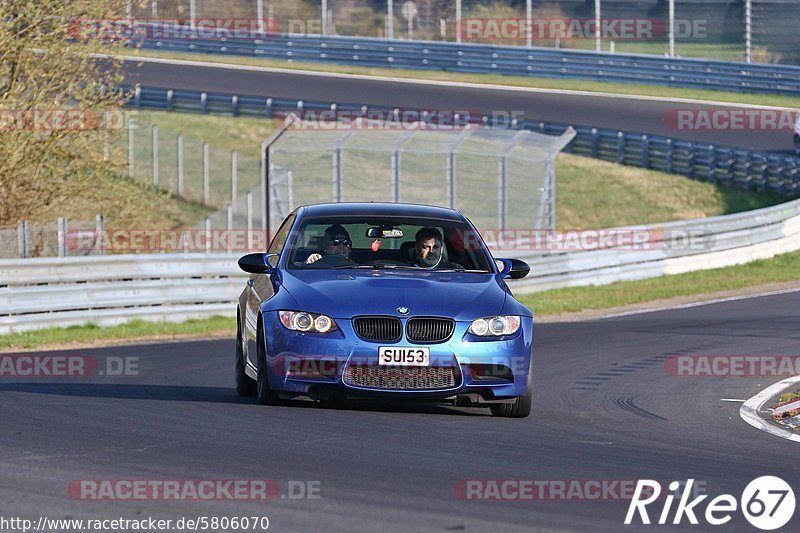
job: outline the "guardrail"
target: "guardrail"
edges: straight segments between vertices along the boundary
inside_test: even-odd
[[[575,139],[566,147],[566,152],[639,167],[684,175],[691,178],[763,191],[767,190],[793,197],[800,195],[800,157],[763,152],[728,146],[713,145],[634,132],[571,125],[577,132]],[[302,116],[310,112],[333,111],[347,111],[350,115],[377,111],[388,117],[399,111],[391,107],[272,98],[136,87],[129,105],[138,109],[142,108],[239,116],[280,117],[292,112]],[[570,124],[526,120],[512,122],[512,127],[529,129],[550,134],[562,134]],[[471,119],[488,124],[489,117],[472,116]]]
[[[515,255],[533,265],[530,275],[512,286],[525,293],[572,286],[599,285],[621,281],[627,281],[734,265],[771,257],[800,249],[800,199],[787,203],[757,210],[728,215],[631,228],[649,236],[645,245],[627,249],[611,248],[555,254],[531,252]]]
[[[252,34],[238,31],[232,39],[229,30],[216,32],[208,27],[200,33],[186,26],[179,27],[163,25],[139,24],[138,35],[142,36],[138,41],[143,48],[168,51],[245,56],[354,65],[369,67],[438,70],[467,73],[496,74],[658,85],[674,87],[767,94],[800,95],[800,67],[794,66],[673,58],[640,54],[616,54],[588,51],[428,41],[388,40],[363,37],[322,36],[290,34]]]
[[[215,315],[233,315],[246,277],[235,264],[239,254],[218,253],[214,254],[151,254],[69,258],[43,258],[0,261],[0,334],[47,327],[92,323],[111,325],[133,319],[178,321]],[[513,249],[493,248],[496,257],[518,257],[530,262],[532,269],[527,279],[509,282],[514,292],[532,292],[571,286],[597,285],[739,264],[800,249],[800,199],[788,203],[745,213],[634,228],[649,235],[645,249],[610,248],[562,253],[520,252],[520,242]]]
[[[175,321],[235,314],[235,300],[242,289],[246,275],[237,268],[235,254],[153,254],[56,258],[38,258],[0,261],[0,334],[50,327],[63,327],[91,322],[105,327],[138,318],[149,320]]]

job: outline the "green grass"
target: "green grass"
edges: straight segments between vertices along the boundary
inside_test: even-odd
[[[654,85],[598,82],[583,80],[571,80],[485,74],[469,74],[438,71],[363,67],[311,62],[289,62],[281,60],[263,59],[235,56],[222,56],[206,54],[163,52],[151,50],[136,50],[122,49],[121,54],[136,57],[148,57],[267,67],[301,70],[416,79],[502,85],[521,87],[570,90],[663,97],[681,98],[796,108],[798,104],[798,97],[772,95],[746,94],[708,90],[677,88]]]
[[[0,336],[0,349],[7,351],[25,349],[48,345],[53,346],[76,344],[100,344],[104,341],[134,340],[144,338],[157,338],[164,339],[172,337],[206,337],[230,334],[232,338],[236,328],[234,317],[215,316],[207,319],[186,321],[181,323],[161,322],[150,322],[142,320],[136,320],[118,326],[100,327],[94,324],[64,328],[54,328],[16,333]]]
[[[800,398],[800,391],[796,391],[794,392],[790,392],[782,393],[779,400],[779,403],[787,402],[793,400]]]
[[[765,207],[784,202],[788,199],[775,194],[750,192],[691,179],[681,176],[561,153],[557,158],[556,171],[556,220],[558,229],[591,229],[640,224],[647,224],[728,214]]]
[[[534,311],[535,315],[550,315],[594,309],[601,309],[690,295],[703,294],[738,289],[771,283],[796,281],[800,267],[800,252],[792,252],[769,259],[755,261],[747,264],[728,267],[653,278],[644,280],[612,283],[608,285],[557,289],[533,294],[519,295],[522,302]]]

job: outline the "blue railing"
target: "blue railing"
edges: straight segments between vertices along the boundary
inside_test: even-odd
[[[281,34],[226,34],[209,29],[198,32],[187,27],[173,27],[144,24],[139,27],[139,42],[143,48],[167,51],[246,56],[305,62],[309,61],[375,67],[435,70],[469,73],[510,75],[660,85],[665,86],[767,94],[800,95],[800,67],[693,59],[684,59],[638,54],[614,54],[572,50],[427,41],[385,40],[375,38]]]
[[[800,196],[800,158],[790,155],[769,153],[734,147],[708,144],[639,133],[572,125],[578,134],[567,147],[566,152],[639,167],[683,175],[695,179],[761,191],[770,191],[793,197]],[[308,112],[333,111],[346,112],[350,117],[359,113],[378,113],[384,116],[395,116],[399,110],[391,107],[244,96],[205,93],[194,91],[178,91],[138,87],[128,105],[137,108],[271,118],[281,117],[293,112],[303,117]],[[560,123],[529,121],[515,121],[511,127],[528,129],[548,134],[561,134],[569,125]],[[490,119],[483,116],[471,116],[470,121],[485,123]]]

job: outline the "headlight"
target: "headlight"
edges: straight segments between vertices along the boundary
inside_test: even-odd
[[[494,316],[496,317],[482,318],[474,320],[468,330],[468,332],[478,336],[501,336],[513,334],[520,328],[520,316]]]
[[[304,332],[321,333],[327,333],[338,328],[333,319],[325,315],[314,314],[301,311],[279,311],[279,318],[284,327],[291,330]]]

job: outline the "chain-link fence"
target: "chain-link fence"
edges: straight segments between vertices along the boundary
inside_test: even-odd
[[[269,150],[271,177],[276,188],[271,224],[273,228],[288,211],[299,205],[324,202],[350,202],[383,201],[449,206],[464,212],[481,230],[536,229],[555,229],[555,155],[572,139],[574,132],[570,131],[561,136],[542,135],[528,130],[483,127],[475,125],[438,130],[406,128],[374,128],[363,122],[361,128],[345,127],[331,131],[305,128],[302,122],[290,128]]]
[[[674,0],[672,13],[669,0],[404,0],[237,0],[222,3],[210,0],[152,0],[132,5],[132,15],[140,20],[191,22],[256,30],[306,34],[322,34],[399,39],[414,39],[599,50],[623,53],[639,53],[728,60],[745,60],[749,57],[755,62],[800,63],[796,34],[800,19],[800,0]]]

